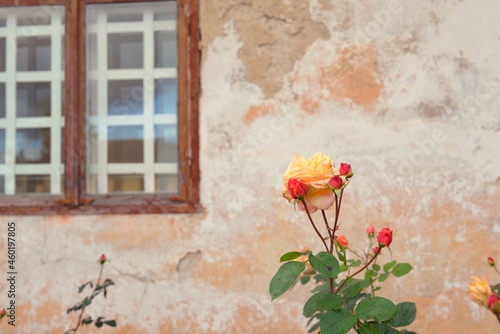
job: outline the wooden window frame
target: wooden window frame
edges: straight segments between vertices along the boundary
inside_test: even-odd
[[[85,159],[86,155],[85,138],[85,88],[86,84],[85,39],[85,13],[86,5],[119,3],[152,2],[156,0],[3,0],[1,6],[22,6],[65,5],[65,85],[64,98],[65,102],[64,151],[64,195],[1,195],[0,200],[0,214],[23,215],[77,214],[129,214],[152,213],[186,213],[199,212],[201,208],[199,201],[199,45],[199,23],[198,0],[177,0],[178,72],[178,136],[179,192],[175,195],[160,193],[143,193],[91,195],[85,193]]]

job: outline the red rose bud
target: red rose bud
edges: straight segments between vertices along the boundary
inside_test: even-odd
[[[488,260],[488,264],[492,267],[495,267],[495,262],[493,258],[492,257],[488,257],[487,262]]]
[[[500,313],[500,296],[496,294],[492,294],[488,297],[487,304],[488,308],[492,311],[497,315],[499,315]]]
[[[303,183],[297,180],[292,178],[293,179],[289,179],[288,184],[288,189],[292,198],[297,199],[303,199],[306,194],[307,190],[307,186]]]
[[[99,259],[100,264],[103,265],[106,261],[107,259],[105,255],[103,254],[102,254]]]
[[[373,253],[376,254],[380,251],[380,248],[378,246],[374,246],[376,247],[373,247]]]
[[[367,233],[370,238],[374,237],[375,231],[374,226],[371,224],[369,224],[367,228]]]
[[[338,243],[341,247],[346,248],[348,245],[348,239],[343,235],[341,235],[336,238]]]
[[[388,228],[384,228],[380,230],[377,236],[377,240],[379,244],[379,247],[389,247],[392,242],[392,235],[393,231],[392,231]]]
[[[332,188],[336,190],[341,189],[343,185],[343,181],[341,177],[338,175],[334,175],[330,180],[328,183]]]
[[[341,163],[340,166],[340,170],[339,168],[340,175],[342,175],[348,177],[352,176],[352,172],[350,164],[345,163]]]

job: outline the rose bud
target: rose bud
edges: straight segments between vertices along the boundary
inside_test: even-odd
[[[341,177],[337,175],[335,175],[329,180],[328,184],[335,190],[341,189],[343,185],[343,181]]]
[[[102,254],[99,259],[100,264],[103,265],[106,261],[107,259],[105,255],[103,254]]]
[[[305,198],[304,197],[307,191],[307,186],[303,183],[293,178],[288,181],[288,189],[292,198],[301,200]]]
[[[495,262],[493,258],[492,257],[488,257],[487,262],[488,260],[488,264],[492,267],[495,267]]]
[[[348,246],[348,242],[347,238],[343,235],[341,235],[336,238],[336,239],[338,243],[342,248],[346,248]]]
[[[339,168],[340,175],[348,177],[351,177],[353,175],[352,172],[351,165],[346,163],[341,163],[340,166],[340,170]]]
[[[380,249],[378,246],[374,246],[376,247],[373,247],[373,253],[375,254],[379,253]]]
[[[392,242],[392,235],[393,231],[392,231],[388,228],[384,228],[380,230],[377,236],[377,240],[379,244],[379,247],[389,247]]]
[[[487,304],[488,308],[496,314],[500,314],[500,296],[496,294],[491,294],[488,298]]]
[[[369,224],[367,228],[367,233],[370,238],[373,238],[375,233],[375,230],[373,225],[371,224]]]

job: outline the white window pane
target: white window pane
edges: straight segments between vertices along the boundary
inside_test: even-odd
[[[51,112],[51,88],[49,82],[42,82],[38,83],[18,83],[16,95],[17,99],[17,117],[35,117],[50,116]]]
[[[141,175],[131,174],[129,175],[109,175],[108,180],[108,192],[112,193],[119,192],[144,192],[144,177]]]
[[[20,194],[25,193],[50,193],[50,175],[16,175],[16,193]]]
[[[155,163],[174,163],[178,162],[177,126],[173,125],[155,125]]]
[[[50,128],[31,128],[27,129],[17,129],[16,134],[16,164],[31,163],[50,163],[50,144],[51,140],[50,135]]]
[[[176,31],[158,31],[154,33],[155,43],[155,67],[177,67],[177,38]]]
[[[1,82],[0,83],[0,118],[5,118],[6,102],[6,98],[5,83]]]
[[[5,70],[5,55],[6,57],[5,50],[6,52],[5,45],[6,41],[5,37],[0,37],[0,72],[4,72]]]
[[[108,129],[108,163],[134,163],[143,162],[144,160],[143,140],[144,136],[143,126],[110,126]]]
[[[108,83],[108,100],[109,104],[108,111],[108,115],[130,115],[143,114],[143,105],[144,99],[143,80],[110,80]]]
[[[108,36],[108,69],[118,69],[141,68],[144,66],[143,53],[143,37],[142,33],[110,33]]]
[[[169,78],[170,79],[162,79],[158,80],[155,84],[155,90],[154,94],[155,98],[155,114],[177,114],[177,80]]]
[[[49,36],[38,36],[26,37],[22,36],[17,38],[17,71],[50,71],[51,59],[51,42]]]
[[[178,178],[177,174],[157,174],[156,176],[155,183],[156,191],[159,192],[163,192],[174,193],[178,191]]]

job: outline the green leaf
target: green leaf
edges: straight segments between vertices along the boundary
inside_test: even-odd
[[[289,252],[281,256],[280,261],[281,262],[285,262],[293,260],[298,258],[303,255],[305,254],[297,251],[291,251],[293,252]]]
[[[361,260],[355,260],[351,259],[347,261],[350,267],[358,267],[362,264]]]
[[[388,278],[390,274],[389,272],[384,272],[386,273],[381,274],[378,279],[380,281],[378,282],[383,282]]]
[[[95,323],[94,323],[97,328],[101,328],[103,326],[103,322],[99,320],[98,322],[96,319]]]
[[[92,323],[93,321],[93,320],[90,316],[86,318],[81,320],[81,324],[83,325],[87,325]]]
[[[79,287],[78,292],[80,293],[84,290],[87,285],[89,285],[92,289],[93,285],[91,281],[89,281],[85,283]]]
[[[320,252],[315,256],[311,254],[309,257],[309,260],[312,267],[320,273],[329,278],[336,278],[340,270],[340,266],[336,258],[331,254],[327,252]]]
[[[364,323],[359,326],[359,334],[384,334],[384,332],[380,331],[374,324],[366,323]]]
[[[308,318],[314,315],[314,314],[317,310],[316,305],[316,303],[322,295],[328,294],[328,292],[325,292],[321,291],[311,296],[304,305],[303,311],[303,315],[307,318]]]
[[[311,277],[310,275],[306,275],[302,276],[300,280],[302,282],[300,283],[304,285],[306,284],[310,281]]]
[[[330,293],[325,293],[327,294],[323,294],[317,299],[316,304],[316,309],[321,311],[323,310],[340,309],[343,305],[345,302],[343,298],[341,296],[332,294]]]
[[[105,324],[111,327],[116,327],[117,325],[115,320],[106,320],[108,321],[104,321],[104,325]]]
[[[378,275],[377,271],[371,269],[367,269],[365,273],[365,279],[367,279],[375,277]]]
[[[383,322],[388,320],[397,312],[397,308],[392,301],[382,297],[369,297],[360,301],[356,308],[355,313],[356,316],[361,319],[367,321],[372,319],[378,322]]]
[[[310,329],[309,327],[308,333],[311,333],[318,329],[320,327],[320,323],[319,322],[315,323]]]
[[[351,278],[344,286],[340,292],[345,296],[348,298],[351,298],[359,294],[362,290],[370,285],[370,282],[366,280],[363,280]]]
[[[410,272],[413,268],[410,264],[406,263],[399,263],[393,268],[392,273],[393,275],[397,277],[400,277]]]
[[[292,287],[297,280],[299,275],[304,271],[305,267],[305,263],[292,261],[285,263],[280,267],[275,275],[271,280],[269,289],[272,300],[276,299],[289,289],[291,287]]]
[[[397,311],[392,317],[389,322],[390,325],[394,327],[401,327],[406,326],[410,324],[415,320],[417,311],[414,303],[410,302],[403,302],[396,305]]]
[[[329,283],[327,282],[325,283],[324,283],[315,287],[311,292],[314,293],[322,291],[325,292],[329,292],[330,288]]]
[[[339,310],[332,310],[327,312],[321,316],[320,320],[320,324],[321,334],[344,334],[348,333],[351,328],[356,324],[357,318],[348,311],[344,309]]]
[[[381,267],[379,266],[381,265],[376,264],[375,262],[372,266],[373,270],[378,271],[379,271]]]
[[[395,266],[397,262],[398,261],[394,260],[392,261],[388,263],[387,263],[383,266],[384,272],[388,272],[393,266],[394,268],[394,264]]]

